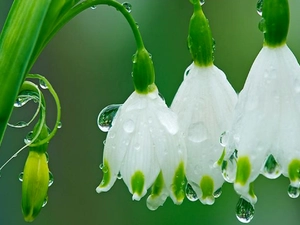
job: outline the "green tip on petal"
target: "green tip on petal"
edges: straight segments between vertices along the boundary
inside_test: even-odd
[[[202,191],[202,201],[208,204],[213,204],[214,200],[214,183],[213,179],[209,176],[205,175],[207,176],[203,176],[200,183],[200,187]]]
[[[176,170],[173,180],[172,190],[179,204],[180,203],[183,201],[183,200],[185,196],[185,190],[186,182],[185,173],[184,164],[185,163],[181,162]]]
[[[254,199],[256,199],[256,196],[254,192],[254,182],[251,182],[249,186],[249,192],[248,192],[250,196]]]
[[[146,94],[153,91],[155,78],[155,74],[154,67],[151,54],[149,54],[147,50],[144,48],[142,49],[137,51],[133,56],[133,71],[132,73],[134,85],[136,92],[140,93],[141,94]]]
[[[132,177],[131,180],[131,184],[133,196],[134,201],[135,200],[139,200],[141,197],[143,193],[144,189],[145,180],[143,172],[139,171],[136,171]]]
[[[297,182],[300,178],[300,161],[299,159],[295,159],[291,161],[288,167],[288,171],[289,177],[292,182]]]
[[[107,160],[105,158],[104,161],[102,169],[103,173],[103,177],[101,182],[99,186],[100,188],[105,187],[109,184],[111,177],[110,168]]]
[[[191,1],[194,5],[194,12],[190,20],[189,29],[188,42],[188,46],[193,59],[195,64],[199,66],[204,67],[211,66],[213,63],[213,52],[214,44],[208,20],[206,18],[203,12],[199,1]]]
[[[289,27],[289,7],[288,0],[264,0],[262,8],[262,20],[259,25],[260,29],[264,34],[265,44],[270,47],[275,47],[280,46],[286,43],[287,36]]]
[[[243,187],[246,184],[250,176],[251,170],[251,166],[250,161],[248,157],[249,156],[242,156],[244,157],[239,157],[237,163],[237,167],[236,178],[235,182],[241,184]]]
[[[224,147],[222,154],[217,162],[217,165],[222,166],[224,159],[226,151]]]

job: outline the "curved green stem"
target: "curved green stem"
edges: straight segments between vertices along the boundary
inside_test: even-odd
[[[32,147],[38,146],[48,142],[53,138],[56,133],[60,123],[61,117],[61,107],[59,99],[57,94],[48,80],[44,77],[38,74],[31,74],[27,75],[27,78],[32,78],[42,80],[46,85],[53,97],[55,101],[57,110],[57,116],[55,124],[53,129],[49,135],[44,139],[36,143],[33,143],[29,145]]]
[[[57,31],[69,21],[81,12],[96,5],[106,5],[111,6],[115,8],[119,11],[121,12],[128,22],[133,32],[137,46],[137,49],[140,50],[144,48],[144,46],[142,38],[140,32],[136,23],[132,16],[121,3],[118,2],[113,0],[87,0],[80,3],[67,12],[63,18],[59,21],[53,30],[50,34],[46,42],[48,42],[54,35]]]

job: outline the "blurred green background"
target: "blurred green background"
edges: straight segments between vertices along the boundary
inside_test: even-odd
[[[98,166],[102,162],[103,144],[106,134],[101,132],[96,125],[96,118],[101,109],[110,104],[123,103],[133,90],[131,78],[131,58],[135,51],[135,45],[132,33],[124,18],[114,8],[99,5],[95,10],[90,9],[81,14],[64,27],[55,37],[41,55],[32,70],[33,73],[40,73],[48,78],[58,93],[62,104],[62,127],[49,145],[50,169],[54,175],[54,184],[50,187],[48,203],[33,223],[37,225],[63,225],[67,224],[82,225],[94,225],[98,224],[113,225],[154,225],[211,224],[217,225],[226,224],[242,224],[235,218],[235,208],[238,197],[235,193],[231,184],[224,184],[223,193],[213,206],[204,206],[199,201],[195,202],[184,201],[181,206],[175,206],[169,198],[164,206],[153,212],[147,209],[144,198],[139,202],[133,202],[125,184],[119,180],[108,193],[96,194],[95,189],[101,180],[102,173]],[[183,77],[184,70],[191,62],[186,41],[189,19],[192,13],[192,6],[188,0],[175,1],[167,0],[130,0],[132,6],[132,14],[138,23],[147,49],[152,53],[156,72],[156,83],[169,106]],[[215,64],[227,74],[228,79],[237,91],[241,90],[251,65],[262,46],[263,35],[257,29],[260,18],[256,12],[256,0],[221,0],[213,1],[207,0],[203,8],[211,26],[213,35],[216,41]],[[300,199],[290,199],[287,194],[288,180],[282,176],[276,180],[269,180],[260,176],[254,184],[258,200],[252,225],[262,224],[267,225],[275,224],[300,225]],[[26,149],[1,172],[0,185],[0,225],[24,225],[21,210],[21,183],[18,179],[18,175],[22,171],[28,151]],[[23,138],[29,130],[16,130],[8,127],[0,151],[0,161],[1,165],[18,149],[23,145]],[[300,0],[290,0],[291,20],[288,44],[298,59],[300,58],[300,47],[299,43],[300,31]],[[12,0],[0,0],[0,28],[2,27]],[[33,105],[13,114],[13,120],[29,118]],[[49,96],[48,110],[49,124],[53,125],[55,110],[52,100]]]

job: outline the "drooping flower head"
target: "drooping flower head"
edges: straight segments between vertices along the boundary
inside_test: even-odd
[[[253,183],[260,173],[271,179],[276,178],[282,174],[289,177],[291,183],[289,189],[290,196],[295,197],[299,196],[300,178],[300,152],[299,148],[300,142],[298,135],[300,131],[300,67],[295,57],[286,44],[286,38],[288,30],[289,20],[288,0],[264,0],[262,7],[262,19],[260,26],[265,38],[263,47],[256,58],[251,68],[244,87],[239,96],[232,128],[226,137],[227,141],[226,146],[226,158],[228,162],[231,154],[237,151],[237,165],[236,174],[233,174],[234,185],[235,189],[242,197],[253,205],[257,200],[253,188]]]
[[[189,48],[194,61],[186,70],[183,81],[172,103],[171,108],[178,115],[180,126],[185,142],[187,149],[187,161],[186,176],[189,184],[186,191],[191,200],[196,200],[198,197],[203,204],[213,204],[215,198],[221,194],[220,189],[224,181],[220,169],[217,162],[224,148],[220,145],[220,137],[223,132],[229,128],[233,115],[233,111],[237,96],[235,92],[227,80],[225,74],[213,64],[213,41],[208,22],[204,15],[199,1],[191,1],[194,5],[194,13],[190,22],[188,41]]]
[[[184,143],[179,134],[179,127],[177,123],[177,116],[166,105],[164,101],[159,95],[158,89],[154,83],[154,70],[152,60],[145,48],[136,52],[133,61],[133,77],[135,90],[116,113],[110,109],[116,109],[116,106],[107,108],[99,114],[100,125],[111,121],[107,115],[113,115],[114,117],[105,142],[102,169],[103,173],[103,177],[102,181],[96,190],[98,193],[107,191],[111,188],[118,177],[123,179],[132,195],[132,200],[140,200],[146,193],[148,189],[152,186],[152,192],[147,201],[147,205],[149,209],[154,210],[164,203],[165,199],[170,196],[175,204],[180,204],[184,200],[185,174],[185,164],[186,152]]]

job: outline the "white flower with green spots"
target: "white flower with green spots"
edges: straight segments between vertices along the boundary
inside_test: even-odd
[[[148,207],[153,210],[161,206],[169,195],[176,204],[180,204],[184,200],[186,150],[183,141],[180,137],[176,114],[169,109],[159,95],[156,86],[153,91],[147,94],[141,94],[134,92],[119,109],[113,121],[112,126],[108,132],[104,149],[103,164],[103,179],[96,190],[98,193],[108,191],[113,185],[120,173],[129,190],[133,195],[133,200],[140,200],[146,193],[148,188],[152,187],[152,192],[147,201]]]
[[[184,79],[172,103],[171,108],[178,116],[179,125],[184,137],[187,150],[187,160],[186,175],[188,182],[192,187],[203,204],[213,204],[216,195],[220,193],[220,189],[224,181],[221,172],[220,168],[217,163],[222,153],[223,149],[220,143],[220,135],[229,128],[233,116],[233,112],[237,97],[235,92],[227,80],[224,73],[213,65],[201,67],[193,63],[186,69]]]
[[[295,57],[286,44],[275,47],[264,46],[253,63],[244,87],[239,96],[232,129],[228,134],[228,140],[225,159],[229,157],[232,152],[238,150],[237,169],[234,184],[235,190],[245,199],[254,205],[257,200],[253,190],[252,183],[260,174],[272,179],[276,178],[282,174],[290,179],[291,184],[289,188],[289,193],[291,197],[297,197],[299,194],[300,180],[300,140],[299,136],[300,132],[300,67]]]

